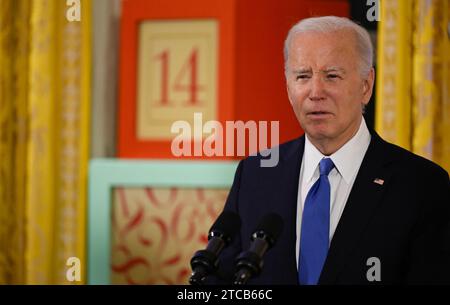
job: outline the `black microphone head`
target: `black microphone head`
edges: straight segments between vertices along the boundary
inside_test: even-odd
[[[238,214],[234,212],[224,210],[219,216],[210,229],[208,239],[214,236],[219,236],[223,238],[228,244],[234,236],[239,232],[241,225],[241,220]]]
[[[259,224],[252,235],[252,239],[259,237],[263,237],[267,238],[272,247],[276,241],[281,233],[283,229],[284,223],[282,217],[275,213],[269,213],[263,217]]]

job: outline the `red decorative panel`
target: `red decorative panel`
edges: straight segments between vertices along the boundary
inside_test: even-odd
[[[202,113],[206,119],[215,119],[223,125],[227,121],[262,122],[279,121],[279,141],[284,142],[299,136],[302,132],[287,97],[284,73],[283,44],[289,28],[301,19],[313,16],[328,15],[349,16],[349,0],[285,0],[281,1],[265,0],[123,0],[123,15],[121,23],[121,47],[119,93],[118,158],[176,158],[171,150],[171,141],[177,134],[170,138],[169,122],[179,120],[190,122],[193,111]],[[204,39],[206,53],[195,47],[201,40],[185,38],[202,33],[185,28],[177,33],[184,39],[161,39],[160,31],[151,32],[159,37],[150,41],[148,47],[142,44],[139,33],[143,26],[157,22],[165,24],[183,22],[188,25],[199,20],[216,22],[215,39]],[[190,96],[184,89],[181,93],[185,104],[181,107],[175,102],[171,104],[169,94],[174,99],[177,92],[175,74],[187,75],[181,87],[191,84]],[[217,102],[205,108],[192,107],[196,100]],[[216,57],[217,67],[212,68],[205,53]],[[183,47],[175,47],[175,40],[183,41]],[[207,158],[222,159],[231,158],[226,156],[212,156]],[[160,105],[154,106],[155,96],[159,97]],[[145,122],[153,128],[142,127],[141,121]],[[139,82],[139,67],[144,71]],[[182,51],[178,61],[173,58]],[[138,55],[142,47],[145,56]],[[193,87],[200,90],[198,97]],[[208,87],[212,93],[207,97]],[[184,158],[206,158],[202,156]],[[147,114],[141,111],[146,108]]]
[[[205,248],[207,241],[207,232],[223,208],[228,193],[227,189],[148,188],[147,188],[117,188],[113,191],[111,280],[111,284],[187,284],[190,273],[190,259],[195,251]]]
[[[170,122],[180,120],[193,121],[193,112],[200,112],[205,116],[205,120],[216,120],[224,124],[228,120],[233,120],[234,76],[234,46],[233,36],[234,32],[234,24],[235,0],[166,0],[162,1],[152,0],[124,0],[122,8],[119,95],[118,156],[122,158],[174,158],[171,149],[171,141],[178,134],[171,134]],[[217,157],[222,160],[231,157]],[[212,30],[210,25],[204,23],[213,23]],[[155,105],[155,98],[160,102]]]

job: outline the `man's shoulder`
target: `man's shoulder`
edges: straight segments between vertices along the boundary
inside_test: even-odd
[[[272,168],[277,166],[271,166],[265,167],[260,165],[262,161],[277,156],[279,162],[282,162],[287,159],[291,157],[300,157],[300,155],[303,151],[304,139],[304,135],[303,135],[296,138],[275,146],[274,146],[269,149],[263,150],[254,155],[251,155],[243,159],[241,162],[248,167],[252,167],[255,166],[259,168]]]
[[[385,152],[390,154],[393,158],[391,158],[397,165],[410,171],[422,174],[428,176],[444,176],[448,178],[448,174],[446,170],[436,163],[426,158],[416,154],[401,147],[395,144],[383,140],[383,149]]]

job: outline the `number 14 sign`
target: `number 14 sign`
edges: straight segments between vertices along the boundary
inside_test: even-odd
[[[138,66],[137,119],[137,137],[143,139],[170,139],[173,135],[170,129],[173,122],[178,120],[193,121],[193,112],[201,112],[206,120],[216,120],[217,90],[217,20],[202,20],[151,21],[141,22],[139,32]]]
[[[188,121],[194,126],[194,113],[201,113],[204,121],[218,121],[223,124],[235,118],[236,54],[235,46],[236,0],[166,0],[162,1],[150,0],[123,0],[122,7],[120,46],[120,57],[118,129],[118,158],[177,158],[171,152],[171,141],[178,135],[171,132],[172,124],[177,121]],[[230,157],[213,157],[217,159],[230,159]],[[195,138],[191,142],[199,141]]]

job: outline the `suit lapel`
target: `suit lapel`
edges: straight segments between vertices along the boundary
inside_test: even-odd
[[[348,199],[332,240],[328,254],[319,282],[319,284],[333,284],[336,280],[339,273],[345,265],[346,259],[355,248],[362,237],[365,228],[373,215],[378,203],[379,203],[386,185],[389,179],[389,173],[382,169],[387,160],[386,152],[383,149],[383,140],[373,131],[370,145],[361,165]],[[373,181],[378,178],[379,183]],[[379,184],[381,180],[384,181],[382,185]]]
[[[298,284],[296,253],[296,228],[297,206],[298,187],[300,168],[304,150],[305,139],[303,135],[286,151],[279,165],[278,187],[279,191],[279,198],[277,201],[279,205],[285,207],[278,210],[280,214],[285,220],[284,229],[286,232],[286,239],[278,244],[277,247],[282,248],[284,253],[281,264],[286,267],[279,268],[280,276],[286,280],[286,283],[293,284]]]

